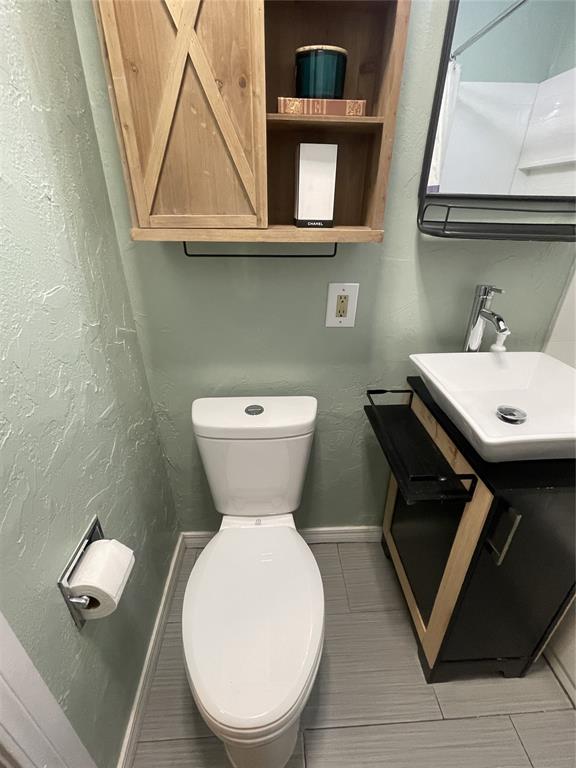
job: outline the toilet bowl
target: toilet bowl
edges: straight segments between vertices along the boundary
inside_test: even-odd
[[[185,667],[194,700],[209,729],[224,743],[228,757],[235,768],[284,768],[294,750],[301,715],[315,680],[322,652],[324,629],[324,596],[320,573],[313,554],[296,529],[291,512],[298,508],[315,425],[316,399],[308,397],[279,398],[208,398],[194,401],[192,413],[195,434],[216,507],[224,515],[220,529],[200,555],[192,571],[185,591],[182,618]]]

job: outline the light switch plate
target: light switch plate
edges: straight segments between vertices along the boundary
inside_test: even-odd
[[[355,321],[359,287],[359,283],[330,283],[328,289],[328,294],[325,327],[354,327]]]

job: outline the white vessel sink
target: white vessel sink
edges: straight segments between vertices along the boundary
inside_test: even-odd
[[[433,398],[483,458],[488,462],[564,458],[573,458],[576,454],[576,370],[544,353],[530,352],[488,352],[480,353],[417,354],[409,356],[419,370]],[[526,412],[525,423],[508,423],[498,418],[497,409],[501,406],[508,406]]]

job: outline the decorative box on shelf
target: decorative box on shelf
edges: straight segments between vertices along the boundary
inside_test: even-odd
[[[366,100],[338,99],[302,98],[286,97],[278,97],[278,113],[282,114],[303,115],[315,115],[352,116],[364,116],[366,112]]]

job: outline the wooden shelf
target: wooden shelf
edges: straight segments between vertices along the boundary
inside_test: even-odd
[[[320,127],[325,126],[331,128],[335,127],[353,130],[367,130],[376,131],[380,130],[384,122],[384,117],[380,116],[345,116],[323,115],[299,115],[272,113],[267,113],[267,120],[268,127],[273,129],[282,128],[291,128],[298,127],[305,128],[308,126],[315,127]]]
[[[296,147],[301,143],[329,143],[338,145],[334,215],[335,224],[369,229],[370,239],[356,242],[374,241],[372,233],[382,228],[395,119],[408,23],[409,0],[308,0],[304,2],[289,0],[264,0],[265,36],[267,174],[268,223],[274,225],[293,221]],[[313,40],[327,40],[348,50],[343,99],[365,99],[367,116],[295,115],[277,114],[278,98],[294,91],[294,51]]]
[[[170,229],[136,228],[131,229],[132,239],[139,241],[220,242],[263,242],[286,243],[365,243],[383,242],[383,231],[361,226],[339,226],[331,228],[313,229],[300,228],[290,225],[273,225],[265,229]]]

